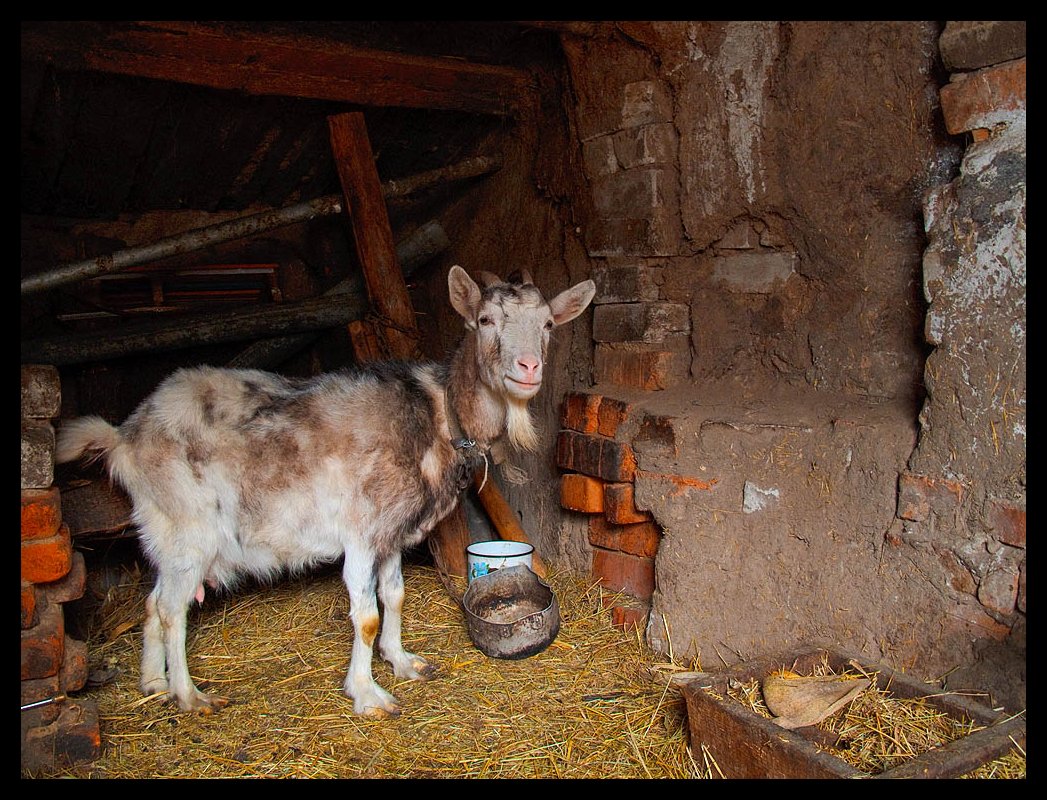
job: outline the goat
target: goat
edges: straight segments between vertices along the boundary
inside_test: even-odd
[[[201,692],[191,680],[185,650],[187,610],[194,599],[202,603],[205,585],[232,588],[245,574],[265,579],[344,556],[343,576],[350,598],[354,638],[344,689],[359,716],[398,716],[398,700],[374,681],[371,664],[379,625],[378,599],[385,612],[378,649],[400,679],[427,680],[434,671],[423,658],[405,651],[401,643],[402,551],[421,542],[456,505],[481,455],[504,435],[516,448],[536,449],[538,439],[527,404],[541,387],[550,331],[582,314],[596,291],[592,280],[579,283],[547,302],[525,272],[511,283],[482,272],[483,289],[458,265],[447,276],[451,305],[464,318],[467,333],[448,364],[387,362],[299,381],[256,370],[203,367],[181,369],[170,376],[117,428],[99,417],[82,417],[61,427],[56,450],[57,462],[103,457],[111,477],[129,493],[142,548],[156,571],[156,582],[146,604],[139,689],[147,695],[164,692],[184,710],[209,714],[229,703],[228,698]]]

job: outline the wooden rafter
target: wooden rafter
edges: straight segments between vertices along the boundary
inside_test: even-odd
[[[315,99],[369,106],[438,109],[500,115],[515,115],[535,85],[527,71],[503,66],[472,63],[458,59],[418,56],[370,49],[308,37],[249,32],[196,22],[137,22],[129,24],[49,21],[22,24],[22,60],[49,62],[64,68],[92,70],[196,85],[251,94]]]

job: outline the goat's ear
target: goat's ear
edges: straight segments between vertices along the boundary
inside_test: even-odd
[[[461,266],[453,265],[448,276],[449,295],[452,306],[466,321],[471,326],[475,326],[475,317],[481,301],[481,292],[477,284]]]
[[[485,288],[486,288],[503,283],[502,279],[497,275],[488,271],[480,271],[478,275]]]
[[[562,325],[572,320],[578,316],[586,309],[593,298],[596,290],[595,284],[591,279],[580,283],[562,292],[551,300],[549,304],[556,325]]]

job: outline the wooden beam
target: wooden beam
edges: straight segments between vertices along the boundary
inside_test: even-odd
[[[266,336],[274,336],[346,325],[366,312],[367,305],[362,297],[348,294],[338,294],[295,303],[280,303],[227,310],[217,313],[183,315],[128,324],[117,329],[88,333],[71,334],[21,341],[21,363],[53,364],[58,366],[104,360],[144,352],[162,352],[203,345],[248,340]]]
[[[67,69],[84,69],[175,82],[249,94],[305,98],[369,106],[426,108],[499,115],[517,115],[536,85],[527,71],[503,66],[472,63],[459,59],[418,56],[368,49],[330,40],[238,30],[220,24],[179,21],[147,21],[116,23],[43,21],[22,23],[22,60],[48,62]]]
[[[389,357],[410,360],[417,355],[417,330],[412,306],[404,278],[398,263],[386,206],[378,176],[363,114],[359,112],[352,112],[328,117],[332,151],[344,195],[360,265],[374,312],[382,322],[377,334],[387,347]],[[366,360],[373,352],[357,352],[358,360]],[[356,335],[353,342],[362,342],[366,337]]]

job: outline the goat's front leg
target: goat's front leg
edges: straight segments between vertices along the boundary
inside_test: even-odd
[[[350,596],[351,607],[350,612],[354,627],[354,638],[349,669],[344,685],[344,692],[354,700],[354,710],[357,714],[375,717],[398,716],[400,711],[397,699],[374,682],[371,666],[374,641],[378,635],[379,621],[376,593],[375,557],[372,553],[347,551],[343,568],[343,577]]]
[[[422,658],[404,650],[402,643],[402,609],[404,598],[404,585],[401,568],[401,555],[397,552],[379,565],[378,583],[379,595],[382,604],[383,618],[379,650],[383,658],[391,664],[397,677],[410,680],[428,680],[436,670]]]

